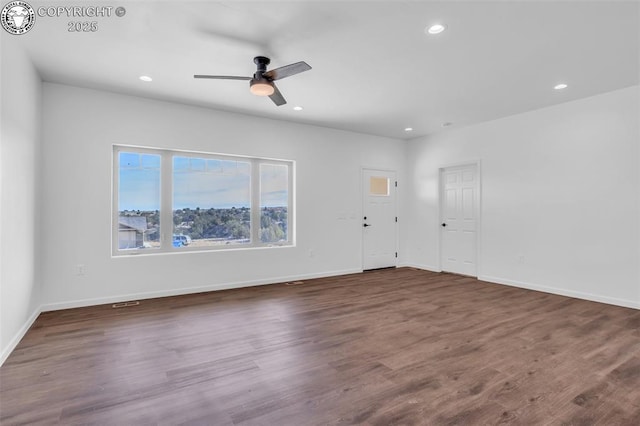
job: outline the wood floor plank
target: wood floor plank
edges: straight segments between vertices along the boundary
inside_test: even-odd
[[[128,424],[245,426],[250,425],[517,425],[640,424],[640,311],[478,281],[468,277],[402,268],[310,280],[295,286],[282,284],[144,300],[136,307],[113,309],[107,305],[42,313],[0,370],[0,424],[85,424],[116,425]]]

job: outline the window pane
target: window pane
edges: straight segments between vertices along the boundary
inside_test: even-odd
[[[389,179],[386,177],[381,177],[371,176],[370,179],[370,195],[385,196],[389,196]]]
[[[160,223],[159,219],[160,197],[160,155],[130,152],[119,152],[118,219],[118,250],[125,250],[158,248],[160,244]]]
[[[173,156],[173,236],[172,243],[174,247],[203,247],[250,243],[250,199],[250,163],[245,161],[237,161]]]
[[[263,164],[260,167],[260,210],[261,215],[260,222],[260,238],[263,243],[275,243],[288,241],[288,203],[289,198],[288,177],[288,167],[285,165]]]

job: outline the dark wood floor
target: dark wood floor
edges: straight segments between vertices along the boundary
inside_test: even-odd
[[[473,279],[404,268],[307,281],[301,285],[277,285],[142,301],[139,307],[116,309],[104,306],[43,313],[0,371],[0,424],[163,424],[244,425],[482,425],[486,424],[559,425],[640,425],[640,311],[481,282]]]

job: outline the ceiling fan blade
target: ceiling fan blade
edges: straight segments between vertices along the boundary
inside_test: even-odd
[[[283,105],[287,103],[283,96],[275,84],[273,84],[274,92],[273,94],[269,96],[272,101],[278,106],[279,106]]]
[[[306,71],[310,70],[311,68],[306,62],[303,61],[291,64],[278,68],[267,71],[263,75],[273,81],[277,80],[297,74]]]
[[[215,79],[236,80],[246,80],[248,81],[252,79],[252,77],[230,76],[225,76],[205,75],[194,75],[194,78],[199,79]]]

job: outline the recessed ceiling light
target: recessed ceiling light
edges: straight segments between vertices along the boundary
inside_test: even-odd
[[[426,28],[426,32],[429,34],[433,35],[438,34],[442,32],[446,29],[446,25],[442,24],[435,24]]]
[[[144,75],[143,75],[139,77],[139,79],[145,82],[151,82],[153,79],[151,77]]]
[[[295,111],[302,111],[303,109],[303,107],[299,106],[294,106],[293,109]]]
[[[443,127],[448,127],[454,124],[451,122],[445,122],[440,125]]]
[[[568,85],[564,83],[561,83],[554,86],[555,91],[556,90],[562,90],[568,87]]]
[[[408,127],[404,129],[405,132],[409,132],[413,131],[413,128],[409,127]]]

